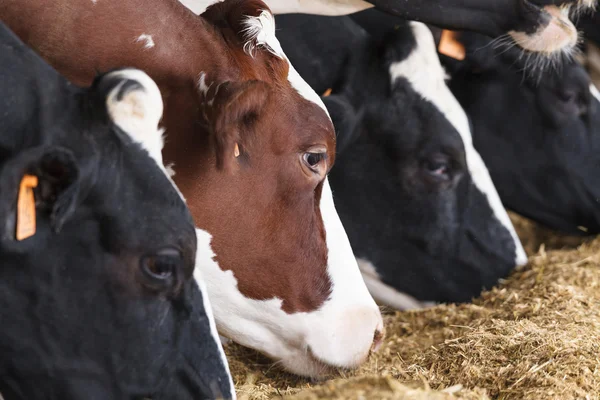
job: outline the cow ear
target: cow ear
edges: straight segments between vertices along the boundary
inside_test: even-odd
[[[358,129],[362,118],[362,112],[358,112],[346,98],[345,96],[338,94],[334,94],[321,98],[327,108],[335,128],[336,136],[336,151],[339,155],[356,139],[360,130]]]
[[[163,165],[162,158],[163,139],[162,132],[158,127],[163,114],[163,103],[160,90],[156,84],[147,74],[140,70],[128,68],[113,71],[100,77],[100,87],[103,92],[108,113],[111,120],[135,142],[140,144],[161,167]]]
[[[211,130],[211,136],[216,153],[217,168],[228,170],[232,168],[238,158],[247,159],[249,143],[251,139],[250,133],[253,128],[258,116],[265,105],[269,95],[270,89],[268,85],[261,81],[248,81],[244,82],[223,82],[217,88],[213,98],[203,103],[203,111]]]
[[[23,220],[38,216],[43,214],[49,217],[51,227],[54,232],[59,232],[75,211],[79,200],[81,190],[79,177],[80,173],[73,153],[68,149],[57,146],[46,146],[29,149],[8,160],[4,165],[0,173],[0,220],[4,222],[2,233],[2,241],[20,239],[18,231],[23,229]],[[26,221],[29,226],[24,229],[29,232],[25,237],[29,237],[35,234],[35,219],[31,227],[32,221]]]

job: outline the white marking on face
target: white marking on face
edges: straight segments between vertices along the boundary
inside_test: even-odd
[[[282,366],[294,373],[307,376],[318,376],[326,372],[322,362],[335,366],[356,367],[365,360],[371,347],[376,329],[383,332],[383,323],[378,307],[369,293],[362,278],[345,232],[335,209],[329,185],[327,179],[324,184],[320,206],[328,241],[329,257],[327,269],[332,285],[332,295],[317,311],[288,314],[282,310],[282,300],[275,298],[267,300],[253,300],[245,297],[238,289],[237,280],[231,270],[223,271],[214,260],[215,255],[210,247],[211,236],[206,231],[196,229],[199,242],[195,276],[205,278],[219,333],[245,346],[253,348],[280,362]],[[316,361],[310,354],[322,361]]]
[[[395,309],[404,311],[421,309],[435,306],[436,302],[429,302],[421,301],[382,282],[380,277],[372,263],[365,259],[357,258],[358,264],[364,280],[368,289],[378,303],[384,305],[391,307]]]
[[[460,135],[464,144],[469,171],[474,184],[486,197],[497,219],[510,233],[516,246],[515,265],[524,265],[527,261],[527,257],[515,230],[495,188],[488,171],[480,155],[473,146],[468,117],[446,84],[444,78],[446,74],[440,62],[433,37],[426,25],[416,22],[410,22],[416,40],[417,46],[406,59],[392,64],[389,70],[392,82],[401,77],[409,81],[414,90],[436,107],[456,129]]]
[[[596,86],[592,83],[590,85],[590,91],[592,95],[596,100],[600,102],[600,93]]]
[[[142,42],[144,43],[143,48],[146,49],[150,49],[154,47],[155,45],[154,41],[151,35],[145,34],[141,34],[136,40],[136,42]]]

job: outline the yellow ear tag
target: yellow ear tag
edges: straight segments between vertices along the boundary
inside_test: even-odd
[[[236,158],[239,157],[240,153],[239,146],[236,142],[234,149],[234,155]]]
[[[332,88],[328,88],[324,93],[322,96],[324,97],[328,97],[332,92]]]
[[[458,41],[455,37],[455,32],[448,30],[443,30],[438,48],[438,50],[440,53],[452,58],[460,61],[464,60],[466,55],[466,51],[464,45]]]
[[[30,175],[25,175],[20,184],[17,206],[17,215],[16,238],[19,242],[32,236],[36,233],[36,212],[34,194],[33,189],[37,187],[38,183],[38,177]]]

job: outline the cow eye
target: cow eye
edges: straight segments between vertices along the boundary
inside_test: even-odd
[[[305,165],[313,172],[319,174],[324,173],[325,169],[323,164],[327,157],[327,154],[324,149],[314,149],[316,150],[311,150],[304,153],[302,158]]]
[[[441,154],[437,154],[432,157],[423,161],[423,167],[427,174],[437,179],[442,180],[446,180],[450,179],[450,172],[451,167],[449,158],[445,155]]]
[[[325,159],[325,153],[305,153],[304,155],[304,159],[308,166],[312,168],[315,168],[321,161]]]
[[[144,276],[150,285],[156,288],[163,288],[173,283],[178,269],[182,266],[183,258],[180,252],[174,249],[165,249],[154,254],[145,256],[141,259],[140,264],[141,270]]]

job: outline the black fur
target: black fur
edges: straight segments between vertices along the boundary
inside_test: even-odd
[[[493,48],[489,39],[480,35],[463,33],[460,38],[467,47],[467,57],[462,63],[444,58],[452,76],[450,87],[472,120],[474,143],[486,163],[506,207],[552,228],[571,234],[600,234],[600,103],[589,92],[590,79],[583,66],[572,60],[557,68],[547,70],[534,80],[523,72],[523,60],[516,51]]]
[[[227,370],[218,353],[220,345],[211,335],[200,291],[192,276],[195,261],[196,237],[191,215],[169,180],[145,151],[114,124],[107,113],[106,98],[114,85],[107,85],[101,74],[91,88],[79,88],[69,83],[21,42],[4,25],[0,24],[0,222],[0,322],[0,391],[5,400],[68,399],[189,399],[231,397]],[[36,191],[37,233],[21,242],[15,239],[16,204],[20,181],[25,173],[35,174],[40,180]],[[155,254],[165,247],[179,249],[181,256],[174,270],[172,285],[160,289],[151,289],[140,270],[140,258]]]

